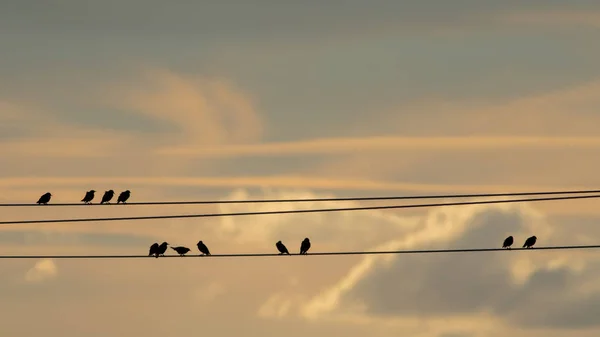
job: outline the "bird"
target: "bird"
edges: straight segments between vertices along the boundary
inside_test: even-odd
[[[301,245],[300,252],[301,255],[306,254],[308,253],[306,252],[310,249],[311,245],[310,240],[307,238],[306,238],[302,241]]]
[[[131,191],[127,190],[121,193],[120,194],[117,201],[117,205],[119,203],[124,203],[129,199]]]
[[[164,252],[165,253],[169,244],[166,242],[164,242],[157,248],[156,253],[156,254],[157,259],[159,255],[160,255],[164,256]]]
[[[201,241],[200,240],[197,244],[198,250],[204,255],[211,255],[211,254],[207,246]]]
[[[179,246],[177,247],[171,247],[171,249],[175,250],[180,256],[184,256],[186,253],[190,251],[190,249],[186,247]]]
[[[513,244],[514,240],[513,236],[509,236],[504,240],[502,248],[505,248],[510,249],[511,245]]]
[[[523,246],[523,248],[532,248],[535,243],[536,243],[537,239],[537,237],[535,236],[530,236],[525,242]]]
[[[158,253],[157,253],[159,248],[159,244],[157,243],[155,243],[151,245],[149,251],[149,255],[147,256],[151,256],[155,255],[157,259],[158,257]]]
[[[94,199],[94,196],[95,190],[91,190],[87,192],[86,193],[84,197],[81,201],[87,204],[92,202],[90,201]]]
[[[108,203],[112,199],[114,195],[114,191],[112,189],[107,191],[106,191],[103,196],[101,202],[101,204]]]
[[[37,204],[42,204],[47,205],[47,204],[50,200],[52,196],[52,195],[49,191],[41,196],[37,202]]]
[[[278,241],[276,244],[276,246],[278,250],[280,253],[279,255],[286,254],[290,255],[287,248],[286,247],[281,241]]]

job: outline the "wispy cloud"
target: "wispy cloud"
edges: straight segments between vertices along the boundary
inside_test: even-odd
[[[19,187],[23,188],[41,186],[48,188],[55,186],[63,188],[77,186],[86,187],[91,185],[106,184],[137,186],[141,185],[148,186],[192,186],[232,188],[255,187],[299,188],[344,190],[414,191],[492,191],[515,190],[552,189],[548,186],[543,187],[521,185],[517,186],[497,185],[475,185],[425,184],[391,181],[364,180],[358,179],[339,179],[297,176],[291,175],[281,175],[279,176],[215,177],[182,177],[162,176],[150,177],[100,177],[89,176],[77,177],[20,177],[0,178],[0,186],[4,188]]]
[[[540,10],[536,11],[519,11],[503,16],[502,19],[509,23],[526,24],[534,24],[550,26],[570,25],[585,26],[595,28],[600,28],[600,11],[567,10]]]
[[[337,154],[357,153],[361,151],[386,151],[397,150],[414,151],[433,150],[437,151],[448,150],[459,150],[468,151],[472,150],[495,149],[528,148],[532,149],[565,147],[594,148],[600,147],[600,137],[470,137],[387,137],[376,136],[371,137],[316,139],[292,142],[285,142],[203,148],[193,147],[170,147],[157,150],[157,154],[168,156],[223,157],[252,156],[269,156]]]
[[[254,108],[252,99],[233,84],[221,78],[209,79],[186,76],[163,69],[154,69],[145,68],[141,77],[135,80],[135,87],[119,85],[111,90],[111,104],[120,109],[125,109],[160,121],[177,128],[176,132],[166,132],[174,139],[183,144],[206,145],[214,145],[251,142],[256,140],[262,135],[262,121]]]

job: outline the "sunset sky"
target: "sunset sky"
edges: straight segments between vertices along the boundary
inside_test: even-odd
[[[45,191],[54,194],[51,203],[79,202],[87,190],[95,189],[97,202],[105,190],[132,190],[131,201],[303,198],[599,189],[600,179],[600,1],[511,0],[317,1],[231,0],[210,1],[74,0],[33,1],[1,0],[0,9],[0,203],[35,202]],[[101,260],[0,260],[0,335],[62,337],[254,336],[437,337],[591,337],[600,334],[600,250],[380,256]],[[333,213],[136,221],[17,225],[0,228],[0,254],[146,254],[154,241],[187,246],[197,255],[196,242],[202,239],[214,253],[276,253],[275,242],[281,240],[296,254],[303,238],[311,238],[311,252],[361,250],[472,248],[497,248],[511,234],[519,248],[528,236],[538,235],[538,246],[600,244],[600,212],[595,199],[536,203]],[[12,220],[181,214],[382,205],[394,202],[98,207],[24,207],[0,209],[0,221]]]

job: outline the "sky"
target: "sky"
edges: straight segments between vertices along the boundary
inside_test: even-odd
[[[125,0],[86,1],[58,0],[40,2],[2,0],[0,12],[0,203],[35,202],[45,191],[53,194],[52,203],[79,202],[87,190],[132,190],[131,201],[281,199],[595,189],[600,185],[598,152],[600,148],[600,3],[596,1],[379,0],[302,2],[262,0],[185,1]],[[444,337],[597,336],[600,331],[600,252],[582,250],[410,255],[203,259],[69,260],[0,260],[0,335],[64,337],[209,335],[214,336],[389,336]],[[213,253],[276,253],[275,242],[282,240],[291,252],[298,252],[302,239],[310,237],[313,252],[361,250],[473,248],[498,248],[509,234],[519,248],[528,236],[537,235],[539,246],[598,244],[600,214],[595,199],[566,201],[352,212],[134,221],[15,225],[0,228],[0,254],[146,254],[151,243],[163,241],[192,248],[202,239]],[[381,205],[391,202],[339,202],[221,205],[2,208],[0,221],[15,220],[234,212]]]

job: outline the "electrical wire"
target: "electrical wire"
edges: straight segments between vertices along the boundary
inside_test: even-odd
[[[353,255],[378,255],[401,254],[423,254],[456,253],[478,253],[483,252],[512,251],[533,251],[560,250],[599,249],[600,245],[574,245],[570,246],[546,246],[531,248],[514,248],[510,249],[502,248],[482,248],[460,249],[417,250],[403,250],[381,251],[354,251],[332,252],[321,252],[309,253],[304,255],[296,254],[291,254],[288,256],[330,256]],[[140,255],[0,255],[0,259],[102,259],[123,259],[146,258],[155,258],[154,256]],[[281,254],[271,253],[239,253],[237,254],[190,255],[181,256],[177,255],[170,255],[160,256],[160,258],[230,258],[253,257],[263,257],[286,256]]]
[[[194,201],[164,201],[150,202],[112,203],[107,203],[103,204],[97,203],[93,204],[77,203],[51,203],[42,206],[120,206],[127,205],[131,206],[150,205],[178,205],[201,204],[236,204],[259,203],[282,203],[305,202],[327,202],[350,201],[365,201],[388,200],[405,200],[455,198],[503,197],[543,195],[572,194],[581,194],[600,193],[600,190],[573,190],[571,191],[556,191],[534,192],[518,192],[496,193],[472,194],[427,195],[407,196],[366,197],[330,198],[291,199],[266,199],[244,200],[216,200]],[[40,205],[33,203],[0,203],[0,207],[35,207]]]
[[[464,202],[421,204],[398,205],[340,208],[312,209],[302,210],[285,210],[273,211],[251,212],[223,213],[190,214],[176,215],[141,216],[129,217],[91,218],[56,219],[30,220],[1,221],[0,225],[32,224],[51,223],[91,222],[110,221],[143,220],[171,219],[182,218],[200,218],[215,217],[238,216],[263,215],[306,213],[335,212],[346,211],[376,210],[417,208],[428,207],[443,207],[469,205],[510,203],[525,202],[550,201],[579,199],[600,198],[600,195],[574,196],[540,198],[478,201]]]

